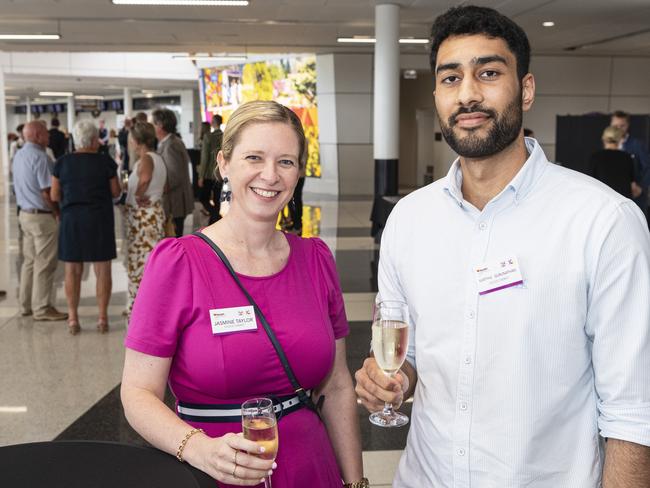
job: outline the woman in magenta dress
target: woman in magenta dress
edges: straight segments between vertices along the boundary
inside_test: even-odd
[[[278,213],[290,200],[305,158],[306,145],[301,123],[292,111],[274,102],[251,102],[243,105],[229,118],[218,159],[220,173],[228,179],[232,192],[231,210],[224,218],[201,231],[222,249],[243,285],[259,306],[275,334],[302,388],[314,390],[314,398],[325,396],[320,419],[314,411],[304,407],[288,408],[279,421],[279,448],[275,462],[258,458],[259,447],[241,436],[241,418],[223,416],[224,408],[236,409],[249,398],[274,396],[283,399],[295,394],[279,358],[258,318],[254,328],[226,331],[214,318],[221,313],[243,313],[249,303],[223,264],[206,242],[194,235],[162,241],[151,253],[135,302],[125,344],[127,348],[122,386],[122,398],[128,421],[151,444],[173,455],[180,449],[183,459],[216,479],[220,487],[257,486],[271,469],[274,488],[364,486],[355,392],[346,362],[345,343],[348,326],[332,253],[320,239],[306,239],[274,230]],[[167,408],[162,401],[167,380],[177,400],[176,413]],[[210,409],[216,409],[220,416],[210,417]]]

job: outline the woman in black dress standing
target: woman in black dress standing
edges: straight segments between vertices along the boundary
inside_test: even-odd
[[[620,145],[625,135],[622,130],[613,126],[609,126],[603,131],[602,140],[604,149],[596,152],[590,157],[589,166],[589,175],[604,183],[614,190],[626,197],[631,199],[636,198],[641,194],[642,190],[635,182],[635,177],[634,160],[627,152],[620,150]]]
[[[55,165],[52,178],[51,195],[52,200],[59,202],[61,209],[58,256],[60,260],[65,262],[65,289],[69,312],[68,328],[71,334],[76,335],[80,330],[78,314],[81,280],[84,262],[92,262],[96,277],[96,291],[99,313],[97,328],[102,333],[108,332],[108,321],[107,310],[112,288],[111,262],[116,256],[113,205],[113,199],[119,196],[121,192],[117,175],[117,163],[107,155],[98,153],[99,143],[98,128],[90,121],[83,120],[76,124],[74,130],[74,139],[77,146],[77,150],[58,159]]]

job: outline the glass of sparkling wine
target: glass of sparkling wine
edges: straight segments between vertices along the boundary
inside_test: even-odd
[[[265,449],[264,453],[258,455],[261,459],[274,460],[276,456],[278,448],[278,435],[277,422],[273,407],[273,401],[267,398],[256,398],[245,401],[242,405],[242,425],[244,438],[254,441]],[[271,476],[264,477],[264,484],[265,488],[272,488]]]
[[[376,304],[372,327],[372,348],[375,360],[386,375],[392,377],[398,372],[406,357],[408,344],[408,308],[405,302],[398,301],[381,301]],[[394,411],[392,403],[385,403],[384,410],[372,413],[369,418],[372,424],[383,427],[397,427],[405,425],[409,422],[409,418],[402,413]]]

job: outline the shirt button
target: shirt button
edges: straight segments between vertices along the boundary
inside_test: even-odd
[[[475,315],[474,311],[470,311],[472,310],[468,311],[468,317],[469,319],[473,319],[475,316]]]
[[[468,409],[468,404],[465,402],[460,402],[459,406],[460,410],[465,411]]]
[[[462,448],[458,448],[456,452],[458,456],[464,456],[465,454],[465,450]]]
[[[464,363],[468,365],[471,364],[472,360],[471,356],[466,356],[464,359]]]
[[[478,227],[479,227],[480,230],[485,230],[487,228],[487,224],[484,222],[480,222]]]

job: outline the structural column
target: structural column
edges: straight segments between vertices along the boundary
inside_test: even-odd
[[[376,39],[374,61],[374,128],[375,196],[392,195],[397,195],[398,191],[399,124],[399,83],[400,79],[399,60],[399,6],[391,4],[380,4],[375,7],[375,35]]]
[[[32,121],[31,102],[31,101],[28,95],[26,99],[26,122],[28,122]]]
[[[130,88],[129,89],[128,87],[123,89],[123,98],[124,110],[124,114],[126,118],[132,118],[132,98]]]
[[[67,129],[69,133],[72,133],[74,128],[76,114],[75,109],[75,101],[73,96],[67,97]]]
[[[4,73],[0,68],[0,163],[2,166],[2,172],[5,176],[8,175],[9,162],[8,145],[8,137],[7,118],[6,107],[5,90]]]

